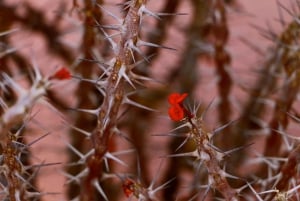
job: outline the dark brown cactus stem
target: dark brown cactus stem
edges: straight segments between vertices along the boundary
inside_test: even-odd
[[[193,137],[192,137],[196,144],[199,157],[204,163],[206,167],[208,174],[209,179],[208,179],[210,187],[217,190],[222,194],[226,201],[238,201],[238,195],[236,190],[230,186],[225,176],[224,171],[221,167],[221,162],[219,157],[217,151],[212,148],[213,147],[209,145],[212,134],[208,132],[206,128],[202,119],[195,117],[191,118],[187,118],[190,125],[190,132]]]
[[[96,42],[97,33],[94,27],[94,21],[96,18],[99,23],[102,19],[102,14],[99,7],[95,4],[88,0],[84,0],[84,12],[85,17],[84,22],[84,32],[82,40],[81,50],[84,54],[84,58],[92,60],[93,58],[92,54],[91,49],[95,48]],[[89,97],[96,96],[95,88],[92,84],[85,82],[80,82],[76,91],[76,96],[78,100],[77,108],[94,108],[98,104],[102,102],[102,96],[97,98],[98,103],[94,103]],[[92,118],[91,115],[84,113],[79,113],[76,117],[74,125],[76,127],[88,131],[92,131],[96,124],[96,118]],[[71,143],[74,148],[82,153],[86,152],[87,147],[87,143],[83,143],[85,140],[85,136],[81,135],[77,130],[73,130],[71,136]],[[85,61],[81,61],[76,69],[81,76],[85,78],[91,78],[93,72],[94,66],[89,62]],[[68,196],[70,200],[76,197],[80,191],[80,186],[75,183],[70,183],[68,190]],[[67,169],[68,173],[74,176],[81,172],[83,167],[80,165],[72,166]],[[72,162],[76,161],[78,156],[73,152],[69,150],[69,161]],[[101,6],[101,1],[99,0],[96,2]],[[75,0],[74,6],[78,6]]]
[[[266,141],[265,156],[279,156],[280,146],[282,141],[282,137],[275,131],[281,129],[285,130],[288,126],[289,123],[288,118],[288,113],[292,107],[293,103],[296,101],[298,92],[300,88],[300,74],[299,69],[300,61],[299,50],[295,50],[291,47],[298,44],[295,42],[299,36],[300,27],[298,21],[292,21],[283,33],[280,35],[279,40],[278,49],[283,52],[282,56],[280,59],[286,78],[283,88],[282,93],[277,100],[274,114],[270,124],[270,127],[273,129],[268,137]]]
[[[217,0],[213,7],[213,21],[211,29],[212,29],[212,34],[214,37],[213,45],[214,43],[214,63],[215,61],[217,75],[219,79],[217,84],[218,88],[219,96],[219,103],[218,107],[219,117],[219,122],[222,126],[226,124],[231,120],[230,117],[232,114],[230,99],[230,94],[233,82],[229,73],[229,69],[231,61],[231,58],[229,54],[226,49],[227,44],[229,36],[229,29],[227,23],[227,18],[225,5],[223,0]],[[218,135],[215,139],[215,143],[223,149],[227,149],[231,148],[231,140],[225,140],[230,133],[230,125],[222,130],[223,135]]]
[[[146,0],[138,0],[130,2],[128,11],[123,22],[125,32],[121,32],[121,38],[118,47],[118,52],[115,58],[115,62],[110,75],[107,80],[107,85],[104,98],[98,118],[96,127],[92,134],[91,139],[95,152],[89,159],[89,163],[87,165],[89,171],[87,176],[82,181],[82,185],[83,185],[80,198],[81,201],[89,201],[94,200],[95,190],[93,187],[93,182],[97,179],[101,178],[103,173],[102,166],[104,156],[108,149],[108,144],[109,140],[114,133],[114,131],[117,126],[117,119],[124,96],[124,91],[126,87],[126,83],[123,77],[119,77],[119,72],[123,65],[126,69],[126,73],[128,73],[129,67],[132,63],[133,59],[132,60],[131,48],[128,44],[131,42],[136,45],[140,28],[140,20],[139,10],[142,5],[146,3]]]
[[[281,53],[280,57],[276,58],[279,63],[283,69],[282,69],[285,74],[286,78],[283,85],[281,93],[277,98],[273,116],[269,124],[269,126],[271,129],[270,133],[266,140],[265,145],[264,155],[272,157],[273,156],[282,156],[281,147],[283,140],[283,136],[277,132],[286,130],[289,124],[289,119],[288,114],[291,110],[294,102],[296,101],[298,92],[300,88],[300,73],[298,68],[300,64],[299,59],[299,50],[295,50],[289,47],[296,45],[295,41],[299,34],[300,27],[297,21],[292,21],[282,33],[278,38],[279,41],[277,47],[277,51]],[[266,177],[268,174],[268,167],[264,163],[259,171],[259,175],[262,177]],[[270,182],[269,186],[271,187],[274,185]]]

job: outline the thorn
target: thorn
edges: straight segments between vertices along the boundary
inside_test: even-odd
[[[29,147],[37,142],[38,142],[47,136],[51,134],[51,132],[47,132],[47,133],[41,136],[27,144],[26,147]]]
[[[80,159],[84,159],[87,157],[79,151],[72,145],[71,144],[64,140],[64,142],[70,150],[74,152]]]
[[[254,194],[256,198],[260,201],[264,201],[263,200],[255,190],[251,185],[252,184],[249,184],[246,180],[247,184],[251,190]]]
[[[189,122],[185,122],[187,123],[181,124],[173,129],[169,131],[171,132],[171,133],[182,128],[186,127],[190,127],[190,123]]]
[[[79,61],[84,61],[91,62],[95,63],[100,64],[101,70],[105,71],[103,72],[107,71],[108,68],[110,68],[110,65],[105,63],[105,62],[100,61],[96,59],[92,59],[80,58]]]
[[[80,112],[82,112],[93,115],[98,116],[101,109],[101,107],[94,109],[87,109],[73,108],[74,109],[70,108],[68,109],[70,110],[74,110]]]
[[[146,6],[144,5],[142,5],[139,10],[138,12],[139,16],[142,16],[143,12],[144,13],[159,20],[161,20],[160,16],[171,16],[184,15],[188,15],[188,13],[155,13],[146,8]]]
[[[190,15],[187,13],[157,13],[158,16],[175,16],[182,15],[180,16],[186,15]]]
[[[214,129],[213,133],[214,135],[218,133],[229,126],[238,121],[238,119],[234,120],[232,120],[227,123],[224,125],[222,125],[222,126],[215,129]]]
[[[191,137],[189,136],[187,137],[186,138],[176,149],[175,152],[176,152],[184,146],[184,144],[186,144],[189,139],[190,141]]]
[[[210,101],[208,105],[202,113],[200,117],[201,120],[203,120],[203,119],[209,110],[212,106],[215,101],[214,99]]]
[[[106,13],[114,19],[120,24],[122,24],[122,20],[111,12],[110,12],[106,9],[104,8],[99,4],[96,5],[100,8]],[[98,21],[97,24],[98,25],[99,25]]]
[[[177,49],[165,46],[152,43],[143,41],[139,39],[137,42],[136,46],[146,46],[160,48],[166,49],[170,50],[177,51]]]
[[[160,170],[161,172],[162,163],[163,165],[163,160],[161,160],[159,165],[158,170],[157,170],[155,175],[148,188],[149,189],[151,189],[152,190],[156,181],[157,181],[159,174]]]
[[[280,23],[283,28],[286,26],[286,25],[283,13],[282,14],[282,9],[279,8],[281,7],[280,4],[279,0],[276,0],[278,10],[279,20]]]
[[[161,18],[159,16],[148,9],[147,9],[145,5],[143,4],[140,8],[138,12],[139,17],[140,16],[144,15],[142,14],[144,13],[159,20],[161,20]]]
[[[251,24],[248,25],[256,29],[257,29],[261,36],[269,40],[275,42],[273,41],[278,41],[277,34],[270,29],[269,24],[267,24],[267,25],[269,29],[265,29],[257,25],[249,23]]]
[[[110,159],[126,167],[128,167],[128,165],[124,162],[118,158],[116,157],[112,154],[108,152],[106,152],[105,157],[108,159]]]
[[[131,100],[126,96],[125,98],[124,96],[123,103],[127,104],[143,109],[154,112],[157,112],[157,110],[151,108],[138,103]]]
[[[129,66],[130,68],[129,69],[131,70],[145,62],[145,61],[146,60],[142,59],[138,61],[137,61]],[[152,54],[148,56],[147,57],[148,61],[149,60],[155,56],[157,54]]]
[[[181,157],[193,157],[200,158],[198,154],[198,152],[199,151],[195,150],[191,152],[189,152],[176,154],[172,154],[164,156],[161,157],[166,158]]]
[[[147,57],[148,56],[145,56],[143,52],[134,44],[132,40],[130,40],[126,42],[128,48],[129,48],[135,51],[141,56],[142,56],[144,60],[148,63],[150,63],[150,62]],[[134,56],[132,52],[132,57],[134,60]]]
[[[107,80],[102,80],[102,76],[100,76],[99,78],[95,79],[91,79],[83,78],[79,76],[73,76],[73,78],[77,79],[82,82],[87,82],[93,84],[94,84],[98,87],[101,87],[102,88],[106,86],[107,84]],[[103,75],[105,73],[101,74]],[[74,108],[73,110],[75,110]]]
[[[226,155],[229,155],[234,152],[247,148],[255,144],[256,143],[250,143],[248,144],[234,148],[230,150],[224,152],[220,152],[223,153]]]
[[[119,74],[118,79],[116,85],[118,85],[120,80],[122,79],[120,78],[124,78],[135,90],[136,88],[128,76],[127,77],[126,71],[127,69],[125,65],[122,65],[120,69],[119,68],[118,76]]]
[[[38,168],[52,166],[61,165],[64,163],[60,162],[54,162],[52,163],[44,163],[36,165],[30,165],[28,169],[31,168]]]
[[[0,37],[6,35],[13,33],[17,31],[19,31],[19,29],[15,28],[16,29],[7,30],[9,31],[4,31],[0,32]]]
[[[70,127],[72,129],[86,136],[86,137],[90,137],[91,135],[91,133],[89,132],[74,126],[68,122],[66,122],[68,121],[63,119],[63,123]]]
[[[2,75],[4,79],[5,84],[4,82],[4,84],[8,86],[14,90],[15,90],[15,92],[19,98],[20,97],[25,96],[26,93],[27,95],[27,91],[25,90],[17,83],[9,76],[5,73],[2,74]]]
[[[122,30],[120,29],[120,25],[101,25],[99,24],[95,26],[100,27],[104,29],[109,29],[117,31],[118,31]]]
[[[108,36],[108,35],[103,28],[100,27],[100,29],[110,44],[115,54],[117,54],[117,51],[118,47],[116,43],[112,40],[110,36]],[[97,23],[96,21],[97,25],[99,25],[98,22]]]
[[[165,137],[165,136],[169,137],[173,137],[186,138],[186,136],[177,134],[175,133],[167,133],[163,134],[153,134],[150,136],[161,136]]]
[[[151,194],[152,194],[152,196],[158,191],[162,190],[163,189],[177,178],[175,177],[166,182],[154,189],[153,190]]]
[[[0,58],[6,55],[17,51],[18,48],[14,47],[15,48],[10,48],[3,51],[1,51],[0,56]]]
[[[108,199],[105,193],[100,185],[98,180],[96,179],[95,179],[93,184],[101,195],[102,195],[105,200],[106,201],[108,201]]]

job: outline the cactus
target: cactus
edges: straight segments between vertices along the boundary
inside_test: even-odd
[[[254,82],[251,86],[247,85],[233,66],[233,60],[237,59],[228,49],[232,36],[229,12],[239,8],[238,1],[212,0],[167,0],[161,1],[133,0],[111,2],[73,0],[70,4],[62,2],[53,19],[49,20],[46,14],[26,1],[21,5],[22,13],[6,1],[0,2],[0,65],[1,70],[0,77],[0,198],[5,201],[50,200],[106,201],[123,200],[157,201],[168,200],[224,200],[228,201],[247,200],[300,200],[300,147],[297,132],[300,121],[297,104],[300,84],[298,39],[300,31],[299,16],[299,1],[293,0],[288,7],[277,0],[280,32],[254,26],[265,38],[273,40],[270,49],[258,52],[264,56]],[[46,56],[51,56],[61,67],[50,66],[35,56],[35,50],[27,47],[25,43],[16,44],[13,39],[18,38],[18,34],[24,37],[28,31],[35,34],[39,32],[45,43]],[[35,147],[46,141],[51,138],[49,152],[56,155],[55,160],[43,156]],[[51,184],[45,169],[57,172],[57,176],[65,182]],[[177,42],[172,33],[173,29],[185,37],[184,42]],[[58,187],[59,191],[43,190],[43,183]],[[40,114],[51,110],[55,119]],[[58,154],[58,141],[63,144],[62,153]],[[74,32],[76,40],[64,36]],[[156,4],[160,4],[161,12],[152,7]],[[175,58],[171,68],[166,63]],[[63,160],[58,156],[67,154],[67,159]],[[244,98],[236,89],[245,92]],[[205,93],[212,85],[215,89]],[[250,42],[251,47],[258,51],[254,44]],[[183,7],[188,2],[192,7]],[[290,15],[288,21],[283,15]],[[214,101],[209,99],[215,93]],[[213,73],[211,77],[205,77],[209,73]],[[178,23],[183,18],[186,22]],[[13,27],[20,23],[20,28]],[[159,67],[159,73],[154,72]]]

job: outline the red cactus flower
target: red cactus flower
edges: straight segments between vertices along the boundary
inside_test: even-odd
[[[62,67],[54,73],[49,79],[55,79],[62,80],[69,79],[71,78],[71,74],[69,70],[65,67]]]
[[[174,121],[180,121],[185,117],[185,113],[183,108],[180,105],[176,104],[174,105],[173,105],[169,108],[168,113],[169,113],[169,117]]]
[[[178,93],[173,93],[171,94],[170,94],[168,98],[168,102],[172,105],[177,104],[182,104],[182,103],[184,100],[188,95],[187,93],[180,94]]]
[[[188,95],[187,93],[180,94],[178,93],[171,93],[168,98],[168,102],[169,102],[171,106],[168,111],[169,117],[174,121],[181,121],[186,115],[186,110],[182,104],[184,100]]]

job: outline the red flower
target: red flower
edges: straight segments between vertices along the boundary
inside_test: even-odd
[[[184,100],[188,95],[187,93],[181,94],[177,93],[173,93],[171,94],[170,94],[168,98],[168,102],[172,105],[178,104],[182,104],[182,103]]]
[[[69,79],[71,78],[71,74],[69,70],[65,67],[62,67],[52,75],[49,79],[55,79],[62,80]]]
[[[180,105],[176,104],[174,105],[172,105],[169,109],[168,114],[169,112],[169,117],[174,121],[178,121],[182,120],[185,116],[184,110],[183,109]]]
[[[179,121],[183,119],[186,115],[186,110],[182,104],[184,100],[188,95],[187,93],[182,94],[176,93],[171,93],[168,98],[168,102],[169,102],[171,106],[168,111],[169,117],[174,121]]]

